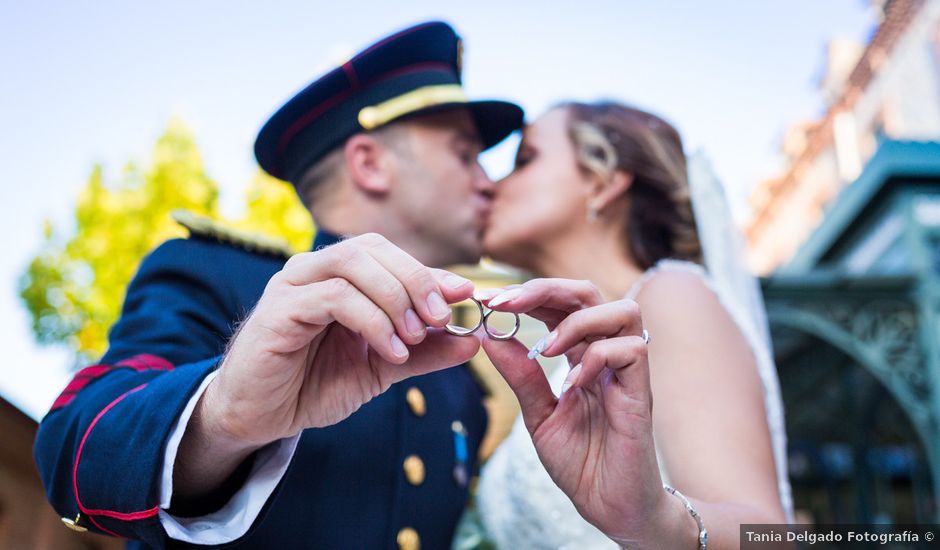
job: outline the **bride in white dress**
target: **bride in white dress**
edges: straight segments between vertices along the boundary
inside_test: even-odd
[[[598,295],[597,303],[637,303],[648,335],[649,434],[628,419],[613,418],[615,408],[600,395],[632,368],[606,362],[607,377],[568,362],[588,364],[584,347],[606,338],[606,332],[587,336],[578,349],[560,349],[562,327],[588,322],[573,312],[596,304],[571,299],[573,282],[544,278],[485,297],[492,309],[527,313],[546,322],[557,340],[542,340],[526,358],[518,343],[484,341],[487,353],[519,396],[523,415],[483,469],[477,493],[477,511],[487,539],[499,548],[617,548],[614,538],[633,547],[684,548],[707,547],[737,548],[740,523],[781,523],[791,520],[791,496],[786,474],[785,437],[781,402],[759,290],[736,256],[734,234],[721,188],[699,158],[688,169],[678,133],[660,118],[637,109],[607,102],[592,104],[565,104],[550,111],[526,128],[513,173],[498,184],[484,244],[490,256],[543,277],[590,280]],[[596,477],[618,470],[617,476],[585,481],[583,473],[595,455],[581,449],[599,447],[607,462]],[[557,365],[550,377],[552,396],[537,379],[531,358],[540,353]],[[649,487],[664,484],[675,487],[677,494],[662,498]],[[623,452],[623,470],[611,469],[620,459],[610,452]],[[567,427],[545,434],[561,422]]]

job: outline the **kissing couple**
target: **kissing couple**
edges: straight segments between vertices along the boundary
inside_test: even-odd
[[[79,373],[41,423],[35,454],[50,501],[70,527],[130,538],[129,547],[439,548],[493,545],[499,548],[737,548],[740,523],[786,523],[791,512],[781,401],[759,291],[734,252],[734,231],[720,186],[700,157],[687,158],[678,131],[661,117],[618,102],[563,102],[524,125],[522,109],[505,101],[469,101],[461,86],[461,41],[449,24],[429,21],[384,38],[304,88],[279,108],[258,133],[254,151],[263,170],[293,184],[319,230],[310,251],[284,258],[194,227],[189,238],[168,241],[146,257],[132,283],[100,364]],[[487,422],[483,391],[466,364],[481,348],[513,390],[521,407],[520,419],[472,483]],[[452,305],[473,297],[494,311],[526,315],[544,323],[547,335],[530,349],[515,339],[492,339],[482,331],[460,336],[447,331]],[[523,284],[482,291],[445,267],[476,262],[484,255],[535,275]],[[480,153],[521,129],[513,171],[498,183],[490,180],[478,161]],[[481,536],[453,539],[474,484]],[[536,359],[541,355],[555,367],[547,376]]]

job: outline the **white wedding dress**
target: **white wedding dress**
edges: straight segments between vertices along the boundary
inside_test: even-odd
[[[759,282],[746,270],[741,237],[735,226],[724,190],[705,155],[699,151],[688,158],[689,189],[699,238],[707,271],[697,264],[665,259],[647,271],[628,293],[627,298],[634,298],[644,283],[661,270],[684,270],[694,272],[714,292],[749,343],[764,390],[764,401],[771,438],[781,503],[788,522],[792,522],[792,497],[787,472],[785,423],[777,373],[771,350],[770,336]],[[556,549],[617,548],[615,544],[580,516],[568,498],[553,482],[539,460],[530,437],[520,417],[516,421],[509,436],[497,449],[482,470],[477,490],[475,510],[470,513],[455,541],[455,548],[472,548],[489,542],[501,549],[534,548]],[[563,356],[549,376],[551,385],[557,396],[569,369]],[[661,471],[663,481],[668,483],[669,471]]]

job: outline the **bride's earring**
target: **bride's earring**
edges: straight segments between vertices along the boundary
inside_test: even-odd
[[[599,207],[595,201],[588,202],[587,213],[587,218],[586,218],[589,223],[595,223],[599,216]]]

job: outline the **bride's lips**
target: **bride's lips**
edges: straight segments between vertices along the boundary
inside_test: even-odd
[[[488,224],[490,216],[492,212],[491,200],[483,197],[478,197],[475,203],[477,220],[483,228]]]
[[[492,212],[492,210],[488,205],[487,207],[478,209],[478,217],[483,224],[488,223]]]

